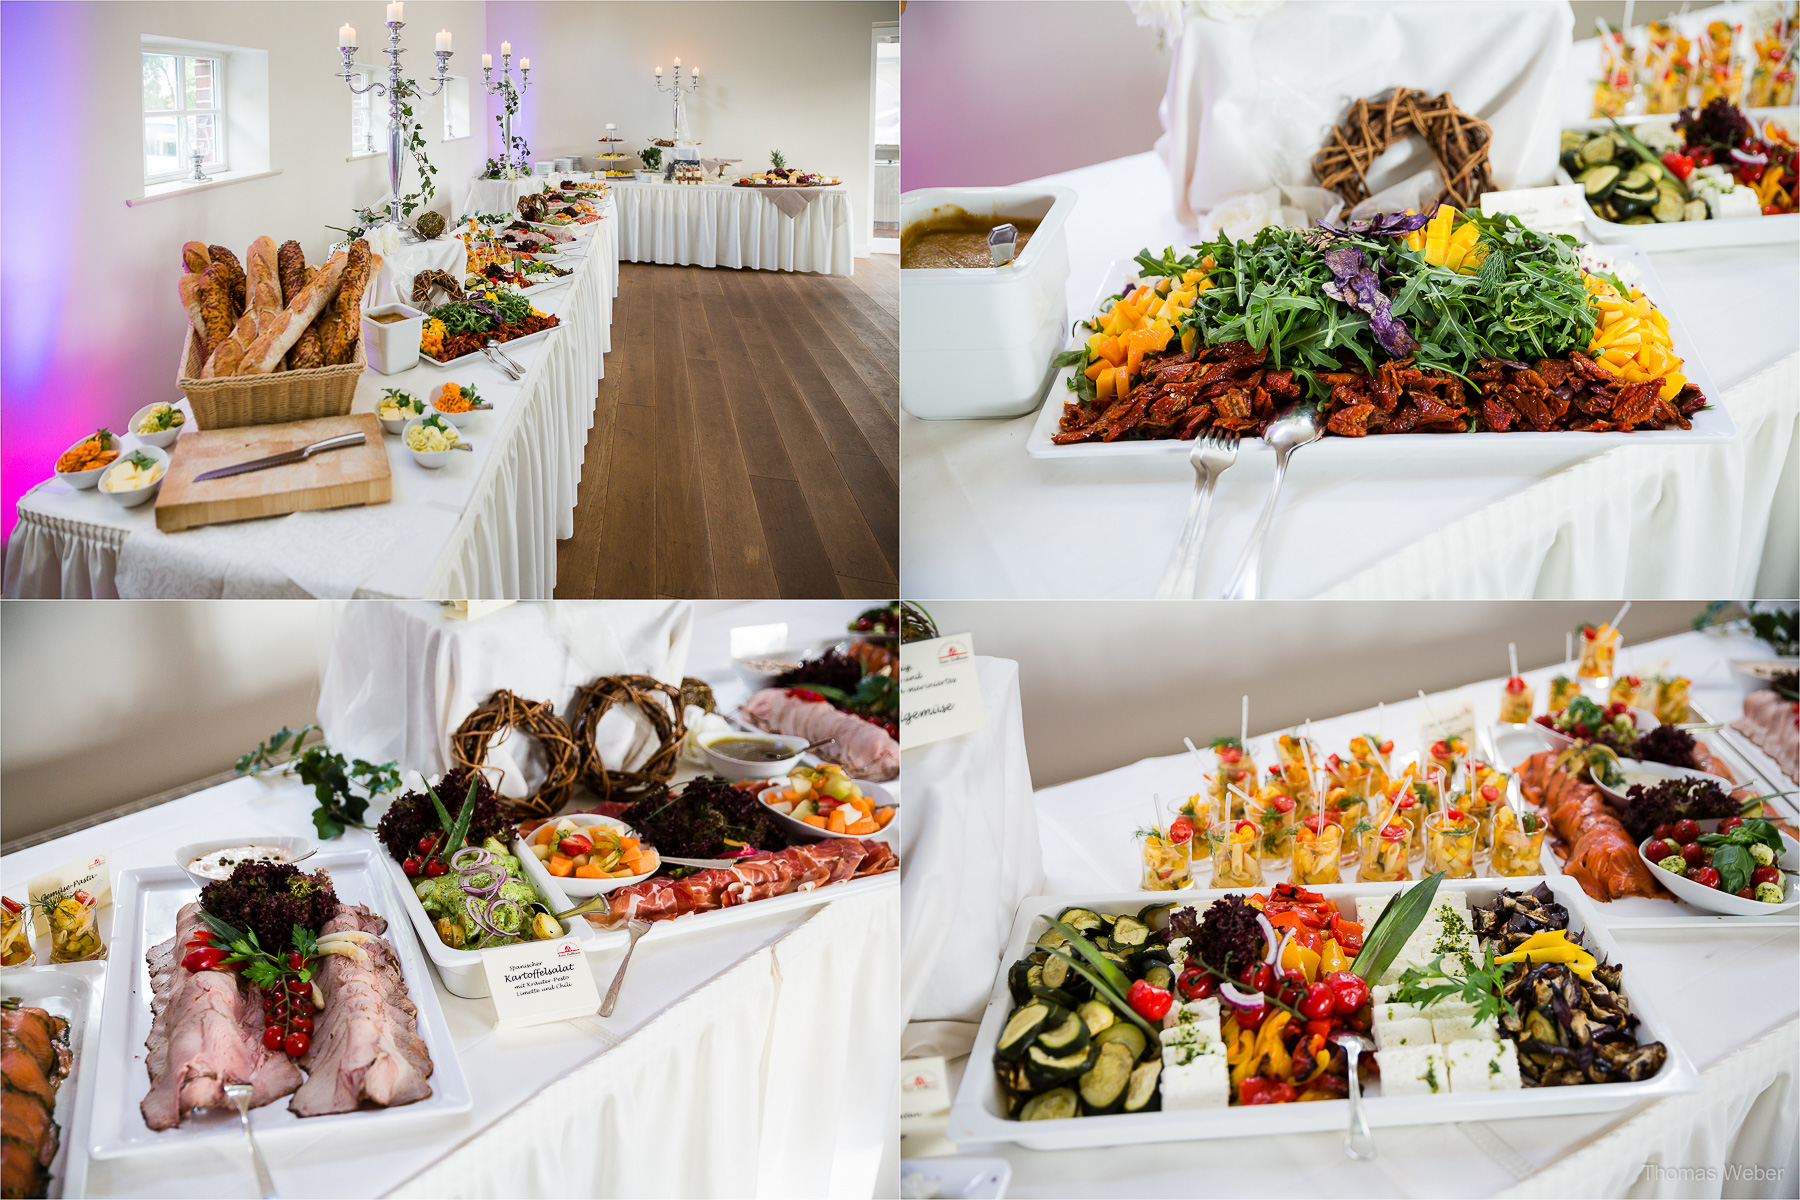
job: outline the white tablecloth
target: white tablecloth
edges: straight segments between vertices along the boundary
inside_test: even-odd
[[[616,220],[611,215],[587,228],[582,267],[566,286],[530,297],[536,307],[558,315],[564,324],[544,338],[505,348],[529,373],[517,384],[480,356],[447,368],[422,362],[411,371],[391,376],[364,372],[352,411],[373,412],[385,387],[400,387],[425,398],[443,380],[473,383],[496,410],[476,415],[463,433],[475,450],[435,472],[419,467],[394,437],[386,437],[394,494],[386,505],[320,512],[165,534],[156,530],[151,505],[124,510],[95,490],[77,491],[52,478],[20,498],[18,522],[7,546],[4,593],[8,598],[95,597],[238,598],[312,596],[549,597],[555,586],[556,540],[572,536],[576,491],[610,332],[616,284]]]
[[[339,605],[334,612],[331,651],[320,681],[319,723],[329,743],[342,753],[375,762],[396,761],[401,769],[434,777],[450,767],[449,737],[473,709],[503,687],[531,701],[548,701],[565,718],[575,689],[605,674],[648,674],[679,688],[686,667],[693,615],[692,602],[650,601],[536,602],[517,604],[472,620],[430,601],[359,601]],[[635,769],[659,744],[650,726],[634,712],[617,707],[603,717],[596,741],[609,768]],[[542,782],[545,762],[529,740],[508,736],[493,743],[488,762],[505,771],[497,786],[503,795],[521,797],[533,793]]]
[[[889,1122],[888,1104],[898,1084],[898,887],[819,909],[639,947],[615,1014],[501,1034],[490,999],[463,999],[435,987],[475,1104],[469,1114],[428,1122],[368,1123],[312,1137],[262,1141],[276,1186],[284,1196],[526,1196],[869,1195]],[[5,878],[18,881],[103,849],[112,870],[168,864],[176,846],[230,829],[311,836],[312,792],[296,782],[244,778],[0,859]],[[176,1197],[251,1194],[254,1181],[241,1140],[228,1137],[163,1154],[89,1163],[89,1196]],[[617,951],[588,957],[602,992],[616,970]],[[390,936],[413,936],[405,914],[390,914]],[[351,830],[338,845],[379,847],[370,836]],[[108,941],[114,907],[99,914]]]
[[[849,194],[842,188],[816,189],[817,194],[798,216],[786,216],[762,190],[720,183],[680,184],[615,180],[612,186],[619,213],[620,254],[623,260],[666,264],[848,274],[853,270],[853,217]]]
[[[1683,522],[1666,521],[1668,507],[1639,508],[1624,531],[1611,504],[1569,510],[1569,500],[1521,495],[1598,452],[1553,455],[1508,446],[1482,466],[1439,458],[1431,438],[1391,439],[1379,475],[1341,460],[1294,458],[1263,559],[1263,595],[1270,597],[1318,596],[1369,572],[1354,595],[1468,595],[1452,561],[1401,556],[1442,528],[1515,497],[1530,511],[1512,510],[1505,543],[1526,547],[1495,560],[1482,595],[1679,597],[1796,594],[1793,523],[1786,524],[1787,548],[1758,579],[1769,507],[1796,509],[1800,459],[1792,372],[1739,394],[1733,389],[1795,354],[1800,345],[1800,257],[1790,248],[1748,248],[1652,255],[1653,265],[1745,437],[1738,446],[1619,452],[1637,495],[1685,505]],[[1053,463],[1028,458],[1023,447],[1036,413],[1010,421],[923,421],[904,415],[902,568],[907,594],[1003,597],[1146,597],[1153,594],[1192,495],[1193,474],[1184,459]],[[1070,312],[1086,313],[1110,264],[1145,247],[1186,246],[1194,239],[1168,212],[1168,172],[1152,152],[1048,177],[1081,193],[1067,226],[1072,268],[1068,289]],[[1259,513],[1272,475],[1272,457],[1244,455],[1219,481],[1200,571],[1200,596],[1221,594]],[[1600,558],[1573,565],[1550,542],[1565,522],[1577,526],[1580,546],[1606,545]],[[1705,553],[1691,554],[1697,520],[1705,520]],[[1645,538],[1650,521],[1680,536]]]
[[[1376,1161],[1354,1164],[1343,1155],[1341,1135],[1325,1133],[1047,1153],[1007,1145],[959,1147],[963,1154],[1001,1154],[1014,1166],[1011,1194],[1022,1196],[1482,1196],[1792,1196],[1800,1106],[1800,998],[1793,984],[1800,967],[1800,928],[1791,924],[1612,930],[1627,966],[1626,989],[1649,997],[1704,1077],[1704,1091],[1609,1114],[1378,1129]],[[1197,769],[1185,751],[1039,791],[1036,797],[1048,895],[1130,890],[1140,870],[1132,830],[1143,822],[1151,793],[1184,794],[1198,787]],[[1694,681],[1692,696],[1712,717],[1728,719],[1740,710],[1741,696],[1724,663],[1730,657],[1767,656],[1748,641],[1686,633],[1633,648],[1634,665],[1663,659]],[[1313,736],[1327,747],[1342,747],[1351,735],[1375,728],[1376,712],[1367,710],[1314,723]],[[1483,720],[1496,716],[1501,679],[1493,679],[1432,697],[1439,706],[1468,702]],[[1417,701],[1389,705],[1384,718],[1400,762],[1414,749]],[[1730,1164],[1786,1171],[1777,1179],[1731,1181],[1722,1174]],[[1710,1181],[1659,1177],[1642,1169],[1647,1165],[1715,1171]],[[934,869],[922,854],[907,861],[908,874]]]
[[[412,243],[402,243],[391,253],[382,250],[382,265],[364,302],[365,311],[382,305],[396,303],[413,306],[412,289],[415,275],[428,270],[447,271],[460,281],[467,272],[467,252],[464,243],[447,232],[438,238]]]

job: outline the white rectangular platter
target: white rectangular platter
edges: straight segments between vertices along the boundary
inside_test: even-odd
[[[1668,899],[1638,896],[1622,897],[1603,902],[1586,898],[1609,927],[1624,929],[1687,928],[1718,926],[1794,925],[1800,922],[1800,914],[1792,909],[1763,916],[1744,916],[1709,913],[1671,895]],[[1535,725],[1509,727],[1493,735],[1493,757],[1498,764],[1511,771],[1533,754],[1548,748],[1548,743],[1534,732]],[[1759,774],[1718,735],[1723,731],[1711,731],[1694,735],[1710,750],[1725,761],[1739,783],[1765,793],[1779,789],[1766,787]],[[1545,874],[1565,881],[1580,890],[1561,870],[1562,861],[1547,837],[1541,858]],[[1793,820],[1792,808],[1778,799],[1769,804],[1776,814]],[[1690,703],[1690,715],[1703,722],[1705,718]]]
[[[151,986],[145,953],[174,933],[179,908],[198,897],[198,889],[180,868],[168,866],[122,870],[115,885],[114,941],[110,948],[90,1146],[94,1158],[112,1158],[164,1149],[183,1149],[203,1140],[242,1137],[236,1109],[197,1111],[175,1129],[157,1132],[145,1126],[139,1106],[149,1089],[145,1042],[151,1027]],[[378,1134],[395,1122],[435,1119],[469,1111],[473,1101],[425,960],[396,895],[370,849],[323,849],[311,862],[312,869],[328,869],[340,901],[365,905],[389,922],[384,935],[397,952],[408,992],[417,1009],[417,1028],[432,1058],[431,1096],[412,1105],[303,1118],[290,1112],[285,1099],[251,1110],[251,1124],[258,1137]]]
[[[546,338],[561,328],[561,324],[520,337],[498,343],[501,353],[509,353],[512,347],[529,344]],[[449,366],[481,360],[485,362],[485,357],[479,349],[451,360],[439,361],[421,350],[420,360],[437,366]]]
[[[1526,432],[1455,434],[1380,435],[1361,438],[1325,436],[1308,448],[1308,457],[1339,456],[1377,468],[1388,458],[1382,447],[1414,447],[1427,440],[1434,451],[1464,461],[1477,461],[1497,450],[1541,449],[1561,462],[1573,450],[1601,451],[1615,446],[1726,443],[1735,440],[1737,430],[1728,412],[1720,404],[1721,394],[1675,311],[1669,306],[1667,293],[1642,250],[1627,247],[1619,257],[1640,272],[1642,289],[1670,321],[1673,344],[1682,357],[1689,380],[1707,397],[1710,407],[1692,416],[1690,430],[1640,430],[1628,433]],[[1058,461],[1085,458],[1187,457],[1193,444],[1191,440],[1164,439],[1057,445],[1051,440],[1058,431],[1065,401],[1074,394],[1066,387],[1075,367],[1059,368],[1025,444],[1030,457]],[[1111,265],[1093,302],[1077,319],[1086,319],[1139,273],[1134,259],[1118,259]],[[1239,452],[1272,453],[1262,440],[1245,438]],[[1071,334],[1064,349],[1082,344]]]
[[[88,1163],[87,1134],[94,1094],[94,1066],[106,971],[104,962],[82,962],[0,970],[0,996],[15,997],[28,1006],[40,1008],[69,1022],[70,1072],[58,1088],[52,1115],[59,1129],[58,1151],[50,1166],[49,1198],[83,1197]]]
[[[1347,1128],[1348,1100],[1098,1116],[1026,1122],[1006,1118],[991,1064],[1001,1027],[1013,1005],[1005,974],[1048,926],[1044,918],[1072,905],[1103,911],[1136,914],[1146,903],[1171,901],[1204,909],[1225,891],[1172,893],[1124,892],[1078,896],[1026,898],[1021,904],[952,1109],[945,1136],[959,1143],[1015,1142],[1037,1151],[1295,1133]],[[1640,1021],[1638,1042],[1662,1041],[1667,1049],[1667,1062],[1654,1078],[1638,1082],[1523,1089],[1514,1091],[1395,1097],[1380,1096],[1379,1085],[1364,1092],[1364,1109],[1371,1126],[1417,1125],[1611,1111],[1654,1098],[1698,1091],[1698,1075],[1671,1032],[1635,985],[1630,968],[1579,887],[1565,877],[1546,879],[1558,902],[1569,910],[1571,931],[1583,932],[1585,944],[1607,962],[1624,963],[1623,992]],[[1399,893],[1407,884],[1344,884],[1314,888],[1354,917],[1355,897]],[[1488,903],[1501,888],[1497,881],[1447,881],[1442,890],[1463,890],[1472,906]],[[1517,891],[1536,886],[1536,880],[1522,880]]]

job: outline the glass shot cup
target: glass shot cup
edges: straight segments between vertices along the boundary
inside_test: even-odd
[[[1305,886],[1341,883],[1340,848],[1342,828],[1325,817],[1314,815],[1300,822],[1295,831],[1292,853],[1292,883]]]
[[[1370,830],[1361,835],[1361,856],[1357,882],[1390,882],[1410,880],[1409,862],[1410,826],[1404,821],[1393,819],[1382,830]]]
[[[1541,852],[1545,836],[1544,821],[1534,813],[1526,811],[1523,823],[1510,805],[1502,805],[1493,813],[1491,871],[1494,875],[1512,877],[1537,876],[1543,873]]]
[[[1217,888],[1236,888],[1257,887],[1263,884],[1260,848],[1262,829],[1257,823],[1246,818],[1234,821],[1219,821],[1210,828],[1207,835],[1211,852],[1212,868],[1211,886]]]
[[[1474,878],[1474,861],[1477,837],[1477,821],[1459,809],[1451,808],[1431,815],[1425,821],[1426,850],[1424,871],[1428,875],[1442,871],[1447,878]]]

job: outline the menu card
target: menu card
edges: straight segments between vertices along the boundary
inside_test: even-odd
[[[572,938],[557,938],[494,948],[483,952],[482,960],[500,1026],[526,1026],[595,1015],[601,1003],[597,985],[579,942]]]
[[[964,633],[900,646],[900,742],[903,750],[982,729],[986,722],[976,673],[971,635]]]

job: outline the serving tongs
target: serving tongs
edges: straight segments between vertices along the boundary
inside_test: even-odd
[[[485,357],[512,380],[516,382],[523,378],[523,370],[498,350],[498,343],[491,339],[481,347]]]

